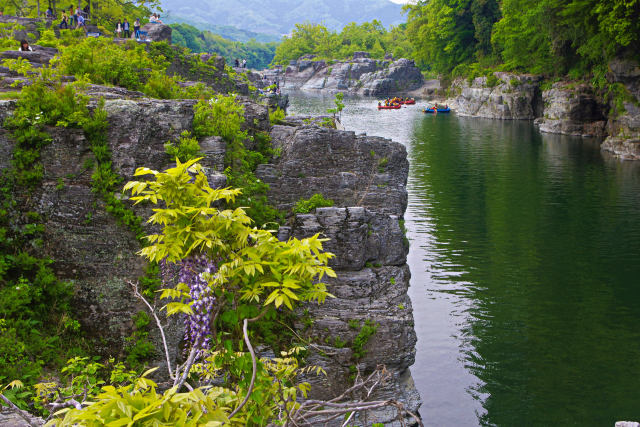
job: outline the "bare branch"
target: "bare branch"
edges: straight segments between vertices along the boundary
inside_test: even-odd
[[[177,373],[175,377],[173,373],[171,367],[170,356],[166,339],[163,327],[160,320],[156,314],[154,309],[151,305],[146,299],[138,290],[138,284],[133,282],[129,281],[129,284],[133,287],[134,291],[134,295],[140,299],[147,307],[151,314],[155,320],[158,328],[160,332],[165,354],[168,372],[171,379],[176,380]]]
[[[262,310],[264,311],[258,316],[252,319],[244,319],[243,324],[243,333],[245,342],[249,350],[252,360],[252,375],[250,385],[248,389],[245,397],[241,404],[232,411],[228,417],[230,419],[238,413],[245,405],[248,401],[253,390],[255,382],[257,367],[257,365],[255,353],[248,336],[248,322],[257,320],[266,314],[266,310]]]
[[[192,349],[184,366],[182,375],[175,378],[174,382],[174,386],[177,386],[177,390],[179,390],[183,384],[184,384],[194,362],[197,354],[198,353],[199,341],[198,341],[193,345]]]

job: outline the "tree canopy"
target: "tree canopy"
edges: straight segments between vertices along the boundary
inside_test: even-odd
[[[285,64],[306,54],[313,54],[325,59],[344,59],[352,57],[355,51],[368,51],[373,58],[382,59],[388,52],[397,57],[411,57],[413,49],[405,34],[403,25],[386,30],[378,20],[361,24],[351,23],[343,28],[341,32],[330,31],[324,25],[308,23],[296,24],[295,28],[290,36],[284,38],[276,50],[273,64]]]
[[[583,76],[604,65],[613,56],[623,53],[637,56],[640,36],[640,0],[423,0],[405,7],[408,14],[407,34],[415,48],[415,58],[422,67],[432,69],[440,73],[448,73],[461,64],[477,63],[483,66],[498,66],[505,70],[560,75],[568,73],[576,77]]]

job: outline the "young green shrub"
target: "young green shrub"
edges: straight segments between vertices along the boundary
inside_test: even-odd
[[[323,195],[319,193],[316,193],[308,199],[302,199],[297,201],[295,206],[293,209],[293,214],[305,214],[309,213],[319,207],[331,207],[334,205],[334,201],[330,199],[325,199]]]
[[[201,157],[200,146],[196,138],[191,137],[191,133],[188,131],[183,131],[177,143],[168,142],[164,144],[165,152],[173,159],[178,158],[182,163],[197,157]]]
[[[281,124],[284,120],[286,116],[285,112],[281,109],[278,106],[277,108],[269,113],[269,119],[271,124],[274,125]]]

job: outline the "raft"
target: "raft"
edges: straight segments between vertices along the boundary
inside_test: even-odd
[[[412,105],[416,104],[416,103],[415,99],[411,99],[403,102],[405,103],[403,104],[408,105]]]
[[[451,111],[449,107],[448,106],[445,108],[439,108],[436,110],[433,108],[427,108],[423,109],[423,112],[429,114],[433,114],[435,110],[438,113],[448,113]]]
[[[401,107],[401,105],[391,105],[387,106],[383,105],[379,105],[378,108],[379,110],[388,109],[400,109]]]

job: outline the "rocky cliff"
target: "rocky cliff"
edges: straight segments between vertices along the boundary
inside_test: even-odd
[[[612,105],[611,112],[607,126],[607,132],[608,136],[602,145],[602,149],[623,158],[635,160],[640,160],[640,66],[637,61],[625,60],[614,60],[609,65],[608,80],[623,86],[629,96],[619,98],[618,105]]]
[[[539,84],[541,77],[530,75],[518,75],[506,73],[495,73],[493,77],[479,77],[470,82],[465,79],[456,79],[449,90],[455,96],[446,102],[460,115],[506,120],[519,119],[534,119],[540,116],[542,111]]]
[[[607,77],[609,87],[608,91],[596,90],[589,84],[582,82],[559,81],[549,85],[544,83],[540,76],[505,73],[494,73],[486,77],[479,77],[471,81],[460,79],[455,80],[449,89],[449,98],[446,102],[460,115],[506,120],[534,120],[542,132],[556,133],[587,137],[606,138],[602,145],[602,149],[624,159],[640,159],[640,67],[637,61],[626,59],[618,59],[610,62]]]
[[[266,72],[267,77],[272,80],[279,79],[282,89],[293,90],[323,90],[331,92],[347,92],[370,96],[384,96],[409,92],[423,86],[423,76],[412,60],[400,59],[396,61],[371,59],[366,52],[355,52],[353,60],[328,63],[320,60],[314,60],[312,56],[299,59],[283,69],[278,69],[274,72]]]
[[[385,365],[392,374],[392,380],[371,397],[375,399],[402,399],[413,412],[419,408],[420,399],[411,379],[409,368],[414,362],[416,337],[414,330],[411,302],[407,295],[410,273],[406,260],[408,245],[401,222],[407,205],[406,185],[409,167],[405,146],[379,137],[357,136],[353,133],[309,125],[299,126],[275,126],[271,132],[274,145],[282,153],[272,163],[259,168],[258,176],[270,185],[269,197],[282,209],[288,210],[297,199],[309,197],[318,192],[335,201],[335,207],[318,209],[313,214],[299,214],[292,218],[289,225],[280,229],[280,237],[308,237],[318,233],[330,238],[324,247],[337,255],[331,264],[339,276],[330,282],[335,299],[327,299],[326,304],[305,306],[310,323],[298,322],[300,334],[321,345],[311,348],[309,362],[325,367],[329,373],[327,378],[308,378],[314,385],[312,395],[320,399],[335,395],[349,386],[349,378],[356,367],[364,371],[371,371],[379,364]],[[355,355],[352,344],[361,327],[368,323],[377,325],[377,329],[364,347],[365,355]],[[383,410],[369,416],[368,423],[377,422],[393,425],[395,411]]]
[[[315,213],[291,217],[289,225],[281,228],[280,238],[309,236],[318,232],[331,239],[325,247],[337,255],[332,264],[338,274],[329,291],[337,297],[320,306],[309,306],[302,310],[297,332],[320,344],[309,356],[309,363],[324,366],[328,373],[327,379],[309,378],[314,384],[313,396],[326,397],[346,390],[354,368],[369,371],[379,364],[386,365],[392,377],[372,398],[393,398],[405,402],[410,410],[417,411],[420,401],[408,368],[413,362],[416,342],[411,305],[407,292],[410,274],[406,263],[407,245],[400,222],[407,203],[406,185],[408,165],[404,146],[387,140],[295,122],[290,126],[270,126],[267,106],[250,99],[239,97],[245,108],[245,119],[253,131],[270,132],[273,144],[280,153],[270,165],[263,165],[257,174],[271,185],[270,200],[285,211],[298,199],[319,191],[336,202],[335,208],[318,209]],[[105,356],[121,354],[132,329],[132,315],[143,308],[135,300],[128,282],[136,280],[145,273],[146,264],[136,253],[140,247],[133,233],[119,224],[107,211],[103,201],[90,189],[94,156],[82,130],[51,127],[47,130],[53,141],[40,152],[45,174],[41,186],[27,198],[20,198],[22,208],[40,213],[45,227],[41,254],[54,259],[54,269],[59,277],[73,282],[75,289],[75,310],[85,332],[95,341],[94,351]],[[172,161],[163,148],[167,141],[176,140],[183,130],[192,130],[194,100],[151,100],[140,93],[117,88],[91,85],[86,89],[93,106],[102,96],[110,125],[106,138],[112,153],[112,169],[125,181],[132,179],[135,168],[142,166],[158,169],[168,168]],[[224,187],[226,180],[221,173],[226,146],[222,139],[213,137],[201,141],[205,165],[209,167],[211,182]],[[0,128],[0,169],[8,168],[13,144],[7,131]],[[356,356],[350,344],[365,324],[376,325],[377,330]],[[180,322],[174,322],[167,330],[175,358],[182,331]],[[369,415],[368,422],[392,423],[395,411],[380,411]],[[0,101],[0,120],[10,114],[15,107],[15,101]],[[136,208],[139,215],[146,217],[150,213],[144,208]]]

